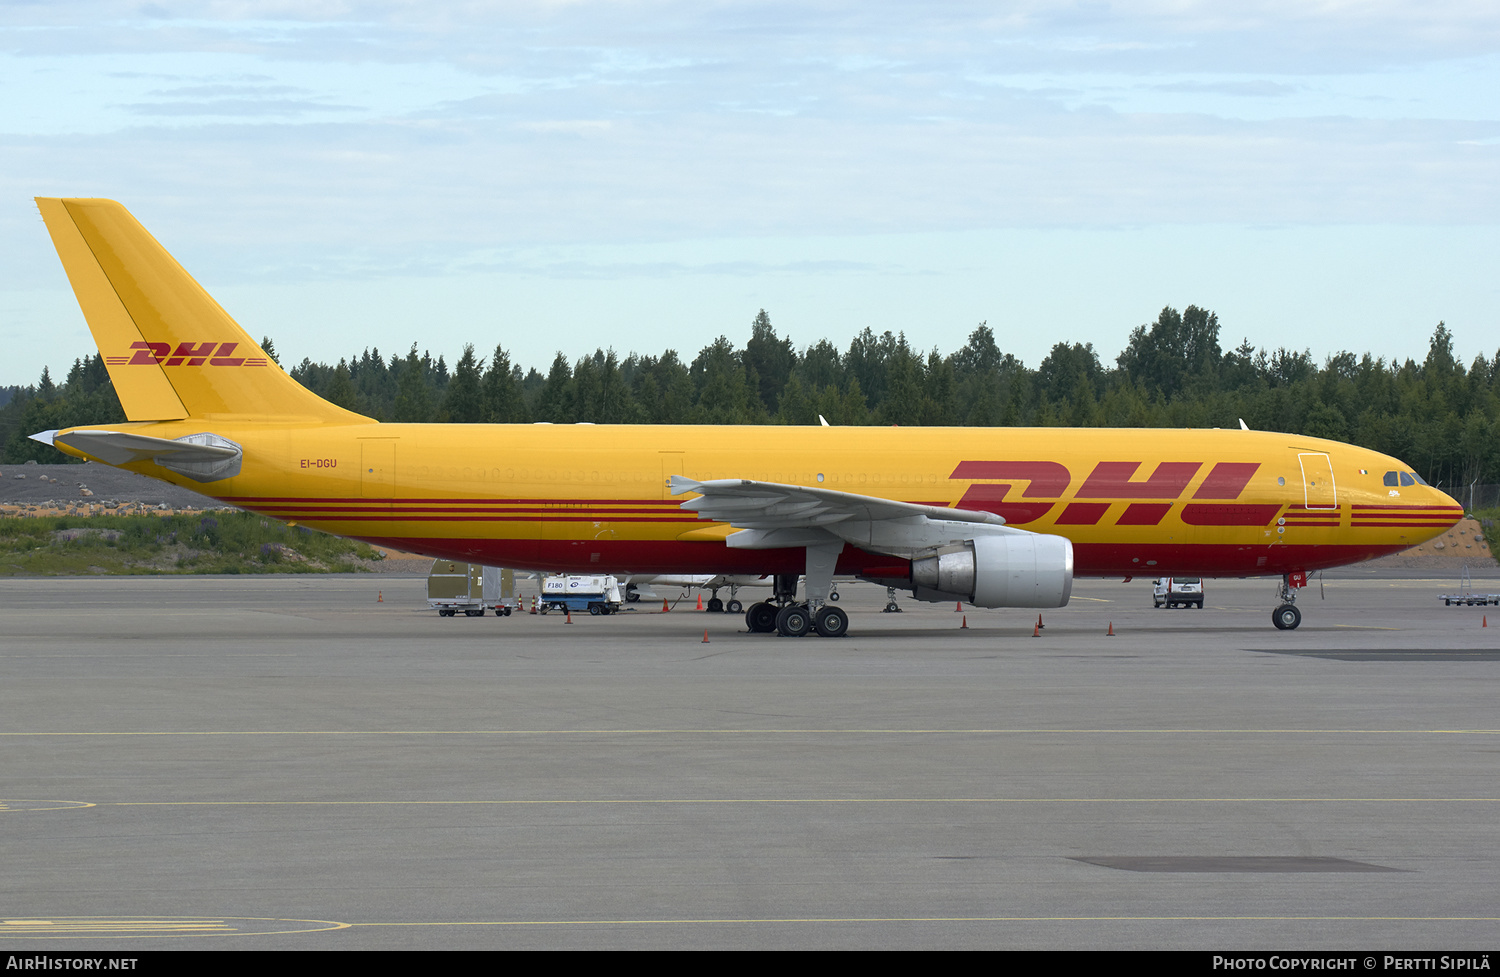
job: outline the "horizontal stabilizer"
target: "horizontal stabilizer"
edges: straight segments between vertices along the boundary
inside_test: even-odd
[[[119,465],[147,461],[201,482],[215,481],[238,474],[243,451],[238,444],[210,433],[193,434],[173,440],[108,430],[74,430],[60,435],[50,431],[32,437],[50,444],[62,444],[78,452],[112,465]]]

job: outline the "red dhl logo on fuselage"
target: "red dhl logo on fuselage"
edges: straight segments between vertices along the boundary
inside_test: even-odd
[[[993,512],[1015,525],[1041,520],[1062,504],[1054,525],[1098,525],[1113,503],[1128,501],[1114,524],[1124,526],[1157,526],[1203,467],[1203,462],[1161,462],[1145,480],[1134,477],[1142,462],[1098,462],[1070,501],[1061,502],[1073,480],[1070,470],[1055,461],[962,461],[949,478],[1025,481],[1028,485],[1013,502],[1007,498],[1013,485],[993,482],[972,484],[958,503],[960,508]],[[1215,526],[1262,526],[1270,524],[1282,507],[1280,503],[1235,503],[1259,467],[1259,462],[1216,462],[1181,510],[1180,517],[1186,525]]]
[[[170,343],[135,342],[129,347],[136,352],[131,356],[106,356],[106,365],[117,366],[156,365],[169,367],[182,366],[263,366],[267,365],[267,357],[238,357],[233,355],[239,344],[235,342],[220,343],[210,342],[203,343],[181,342],[174,352]]]

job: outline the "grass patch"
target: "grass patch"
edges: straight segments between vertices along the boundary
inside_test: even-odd
[[[222,511],[203,515],[0,518],[0,576],[162,574],[226,574],[364,572],[384,556],[366,544],[302,527],[294,527],[250,513]]]

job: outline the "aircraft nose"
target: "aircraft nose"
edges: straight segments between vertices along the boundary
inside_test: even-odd
[[[1452,508],[1453,514],[1451,525],[1456,524],[1464,515],[1464,509],[1462,503],[1440,489],[1429,487],[1431,495],[1430,505]]]

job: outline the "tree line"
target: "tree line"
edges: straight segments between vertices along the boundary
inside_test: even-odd
[[[1339,351],[1318,364],[1308,351],[1258,349],[1247,339],[1224,351],[1216,314],[1192,305],[1180,312],[1167,306],[1154,321],[1137,327],[1113,363],[1105,364],[1091,344],[1058,342],[1034,370],[1003,350],[992,328],[981,322],[963,347],[948,354],[914,349],[903,334],[862,332],[842,351],[825,338],[800,349],[776,332],[765,310],[755,317],[743,349],[721,335],[686,362],[674,349],[655,355],[598,350],[574,359],[559,351],[546,373],[514,364],[502,344],[485,357],[470,343],[452,366],[413,345],[403,356],[368,348],[333,365],[305,360],[288,370],[303,386],[336,404],[383,421],[475,423],[818,424],[820,415],[833,425],[1073,426],[1233,428],[1242,419],[1251,427],[1351,442],[1402,458],[1435,485],[1500,482],[1500,355],[1460,362],[1445,324],[1436,325],[1422,361]],[[16,389],[0,411],[0,461],[61,461],[62,455],[25,437],[38,430],[124,420],[100,357],[77,359],[63,384],[54,384],[47,369],[34,387]],[[275,358],[274,344],[267,338],[262,347]]]

